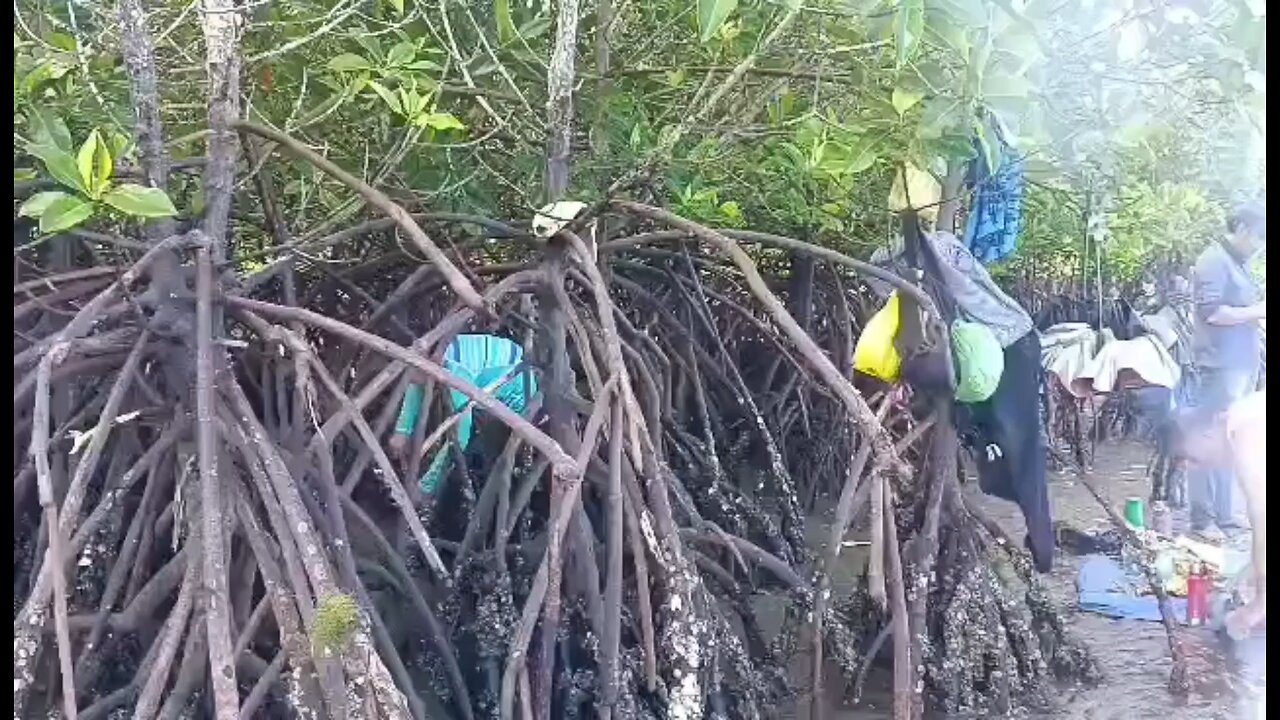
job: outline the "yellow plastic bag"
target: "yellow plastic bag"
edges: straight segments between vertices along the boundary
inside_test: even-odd
[[[872,317],[859,337],[854,352],[854,366],[857,371],[891,383],[896,382],[900,376],[902,360],[895,346],[895,339],[900,327],[900,303],[898,295],[895,291],[889,298],[884,307]]]

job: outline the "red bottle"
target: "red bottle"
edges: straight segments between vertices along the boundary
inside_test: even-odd
[[[1202,565],[1201,566],[1194,569],[1187,579],[1187,624],[1194,626],[1202,625],[1207,621],[1209,605],[1209,579]]]

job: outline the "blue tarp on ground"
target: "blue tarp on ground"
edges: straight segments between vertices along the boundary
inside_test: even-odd
[[[1146,585],[1145,579],[1131,575],[1116,561],[1106,556],[1092,555],[1085,558],[1077,577],[1079,609],[1118,619],[1132,619],[1159,622],[1161,618],[1157,600],[1154,596],[1134,595],[1132,589]],[[1173,613],[1180,622],[1184,622],[1186,615],[1186,599],[1170,597],[1170,601]]]
[[[1127,571],[1117,560],[1101,555],[1086,556],[1077,576],[1078,603],[1081,610],[1117,619],[1130,619],[1157,622],[1161,621],[1157,598],[1150,595],[1134,595],[1135,588],[1147,588],[1147,580],[1136,571]],[[1179,624],[1185,624],[1187,603],[1185,598],[1170,597],[1171,610]],[[1260,639],[1265,641],[1266,629],[1264,624],[1253,631],[1251,638],[1235,645],[1248,644]]]

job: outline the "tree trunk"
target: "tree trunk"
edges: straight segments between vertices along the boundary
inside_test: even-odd
[[[234,195],[235,169],[239,151],[238,136],[232,125],[240,119],[240,37],[243,25],[243,18],[234,0],[208,0],[203,9],[203,32],[206,44],[206,67],[209,86],[208,91],[209,135],[207,143],[207,162],[205,174],[205,214],[204,231],[212,243],[212,254],[215,265],[220,266],[228,260],[228,221]]]
[[[571,147],[574,115],[573,102],[573,87],[576,79],[575,66],[579,13],[579,0],[561,0],[558,7],[555,43],[548,69],[548,93],[547,118],[548,136],[545,187],[548,202],[561,199],[568,188],[570,177]]]

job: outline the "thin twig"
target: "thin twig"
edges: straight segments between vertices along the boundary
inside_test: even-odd
[[[328,159],[316,153],[295,139],[274,129],[248,122],[240,121],[234,124],[236,129],[271,140],[294,155],[308,162],[358,193],[371,205],[392,218],[396,223],[414,242],[417,247],[444,275],[460,300],[473,309],[488,314],[489,310],[483,298],[451,261],[414,221],[406,210],[383,193],[347,172]]]
[[[1148,583],[1156,597],[1162,623],[1166,632],[1172,663],[1170,682],[1170,689],[1177,694],[1184,694],[1190,690],[1190,683],[1188,657],[1177,628],[1178,623],[1173,611],[1165,586],[1152,564],[1145,561],[1140,564]],[[1114,526],[1131,546],[1146,551],[1147,546],[1132,528],[1125,521],[1090,480],[1082,472],[1078,472],[1077,477],[1104,510]]]

